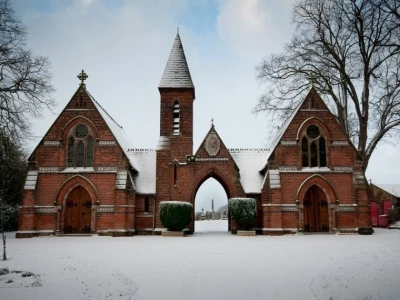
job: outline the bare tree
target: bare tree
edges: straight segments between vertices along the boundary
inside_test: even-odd
[[[1,224],[3,240],[3,260],[6,260],[6,241],[4,231],[4,208],[6,203],[9,202],[9,189],[12,182],[12,177],[17,173],[9,173],[9,167],[16,163],[14,153],[13,145],[20,145],[23,138],[29,137],[29,120],[31,116],[36,117],[41,115],[41,110],[45,107],[51,108],[54,104],[50,95],[53,90],[51,83],[51,76],[49,72],[50,65],[47,58],[42,56],[34,56],[30,50],[26,48],[26,42],[27,32],[26,28],[16,16],[8,0],[0,0],[0,171],[2,175],[0,185],[0,192]]]
[[[6,135],[11,136],[15,139],[26,137],[29,132],[29,117],[33,116],[36,117],[41,115],[41,111],[44,106],[51,107],[55,104],[50,96],[53,89],[51,83],[51,76],[49,72],[50,65],[47,58],[42,56],[34,56],[30,50],[26,48],[27,29],[16,16],[8,0],[0,0],[0,124],[1,128]]]
[[[266,111],[273,116],[273,120],[286,117],[309,89],[310,81],[336,113],[340,124],[356,145],[366,170],[371,156],[377,145],[383,138],[395,133],[400,125],[400,31],[399,4],[398,0],[299,0],[295,5],[293,14],[296,30],[292,39],[287,45],[283,53],[266,57],[257,68],[258,79],[266,83],[267,89],[255,108],[255,112]]]

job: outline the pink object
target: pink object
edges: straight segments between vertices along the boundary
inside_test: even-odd
[[[378,226],[381,227],[388,227],[388,224],[387,215],[379,215],[378,218]]]
[[[377,206],[376,202],[371,202],[371,214],[372,226],[378,226],[378,215]]]
[[[383,203],[383,214],[388,214],[388,209],[389,211],[392,207],[392,205],[391,200],[384,200]]]

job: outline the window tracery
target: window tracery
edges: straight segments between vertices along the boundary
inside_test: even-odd
[[[302,158],[302,167],[327,167],[326,150],[326,145],[325,138],[321,135],[319,127],[315,125],[311,125],[306,128],[303,138],[301,142]]]
[[[67,153],[67,166],[75,168],[84,168],[93,166],[94,154],[94,141],[89,129],[86,125],[82,124],[78,124],[73,130],[71,135],[68,140]]]

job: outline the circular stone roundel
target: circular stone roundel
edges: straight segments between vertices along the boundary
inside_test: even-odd
[[[211,156],[216,156],[220,148],[220,141],[216,133],[210,133],[206,140],[206,149],[208,153]]]

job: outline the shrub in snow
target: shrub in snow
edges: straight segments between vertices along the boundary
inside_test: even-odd
[[[398,207],[394,207],[394,208],[389,209],[387,213],[388,215],[388,220],[389,224],[392,224],[398,221],[400,221],[400,209]]]
[[[253,198],[230,198],[228,202],[229,206],[229,211],[231,216],[236,222],[240,230],[241,229],[250,229],[254,222],[256,214],[256,200]]]
[[[4,231],[14,231],[18,229],[18,218],[19,208],[18,204],[16,205],[8,204],[3,204],[2,208],[0,203],[0,214],[3,214],[0,218],[0,220],[2,216],[4,219]]]
[[[185,228],[190,222],[193,209],[193,205],[189,202],[173,201],[162,201],[159,208],[160,214],[160,218],[163,225],[165,227],[169,230],[175,231],[179,231]]]

